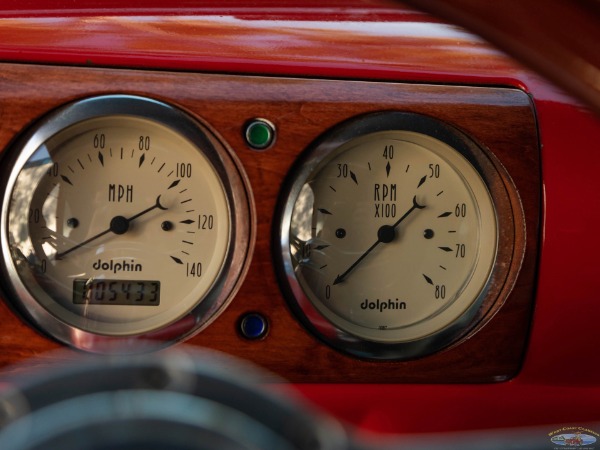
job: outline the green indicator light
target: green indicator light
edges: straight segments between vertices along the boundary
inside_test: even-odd
[[[245,135],[248,145],[256,149],[264,149],[270,146],[274,139],[275,130],[273,125],[269,122],[263,119],[256,119],[247,124]]]

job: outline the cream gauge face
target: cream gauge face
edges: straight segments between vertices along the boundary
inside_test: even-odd
[[[206,128],[174,108],[141,97],[97,97],[68,107],[75,119],[67,123],[54,116],[26,141],[11,173],[3,207],[3,240],[4,260],[19,300],[42,328],[56,329],[56,322],[95,335],[116,337],[142,335],[163,329],[194,313],[196,325],[208,323],[227,302],[228,296],[223,290],[227,270],[241,271],[231,267],[234,250],[243,231],[237,229],[233,218],[237,193],[232,192],[232,185],[241,186],[239,179],[232,183],[222,161],[228,157],[224,148]]]
[[[395,129],[390,129],[357,135],[350,132],[346,138],[326,140],[316,147],[301,167],[299,176],[294,180],[282,219],[281,233],[283,262],[293,308],[320,337],[342,349],[362,356],[390,358],[413,357],[449,343],[441,336],[466,324],[481,304],[495,261],[498,237],[495,209],[485,181],[467,157],[447,143],[422,131]],[[346,347],[344,341],[365,344]]]

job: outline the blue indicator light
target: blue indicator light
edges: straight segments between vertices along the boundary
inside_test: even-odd
[[[257,313],[250,313],[245,315],[242,319],[240,323],[240,329],[241,333],[245,338],[254,340],[255,339],[259,339],[263,337],[267,334],[268,328],[268,323],[266,319],[261,315]]]

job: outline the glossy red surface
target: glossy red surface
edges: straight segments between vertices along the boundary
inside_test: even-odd
[[[385,2],[353,2],[349,8],[308,3],[273,9],[231,1],[215,13],[208,6],[196,8],[179,1],[185,12],[182,17],[172,2],[154,2],[146,12],[121,6],[102,10],[94,3],[88,10],[74,10],[66,0],[52,13],[47,10],[49,1],[7,4],[0,20],[0,60],[9,61],[243,73],[283,74],[294,76],[396,80],[420,82],[518,86],[531,94],[537,110],[541,139],[544,210],[539,275],[530,343],[521,373],[510,382],[487,385],[304,385],[295,386],[308,400],[366,431],[389,433],[410,433],[549,424],[549,432],[558,427],[600,419],[600,362],[596,357],[600,333],[596,318],[600,313],[598,282],[600,273],[599,195],[600,189],[600,120],[567,95],[470,34],[422,14]],[[123,26],[127,15],[136,15],[136,25]],[[151,14],[168,14],[162,20]],[[365,58],[364,45],[371,49]],[[37,18],[27,18],[29,10]]]

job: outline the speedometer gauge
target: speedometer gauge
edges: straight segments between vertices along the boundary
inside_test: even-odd
[[[154,338],[158,335],[169,340],[177,340],[205,326],[217,316],[230,299],[244,270],[250,240],[248,199],[242,176],[225,146],[208,127],[169,105],[141,97],[125,96],[103,96],[76,102],[53,113],[12,149],[12,168],[7,176],[2,208],[2,245],[4,265],[16,302],[46,332],[77,347],[96,350],[100,345],[121,344],[134,338]]]
[[[497,299],[489,298],[491,283],[498,279],[498,247],[505,244],[506,219],[497,213],[496,200],[502,203],[507,194],[501,187],[500,177],[486,153],[457,130],[430,118],[411,114],[381,113],[356,119],[336,129],[311,148],[293,173],[283,208],[280,230],[282,281],[292,307],[308,328],[333,346],[359,356],[387,359],[405,359],[424,355],[449,345],[473,328],[474,322]]]

